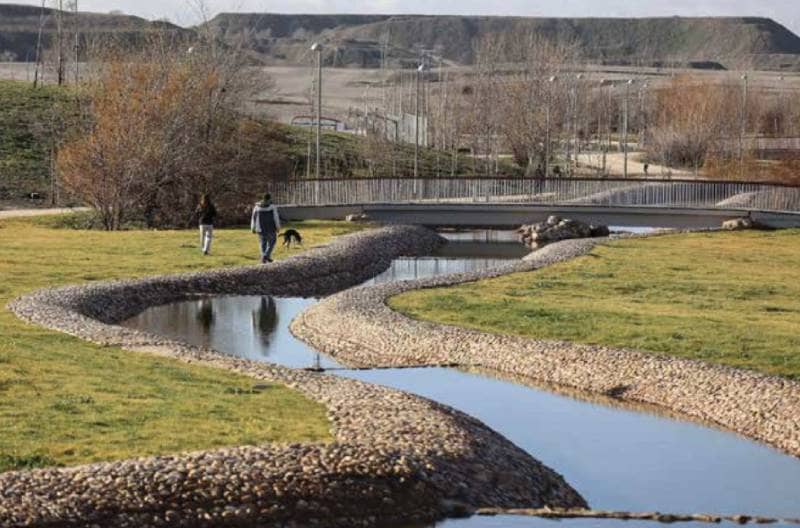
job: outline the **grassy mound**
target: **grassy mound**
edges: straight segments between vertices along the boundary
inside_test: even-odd
[[[535,272],[518,274],[449,288],[414,291],[391,299],[390,306],[413,317],[498,333],[637,349],[648,352],[686,357],[800,379],[800,283],[797,279],[800,266],[800,230],[781,231],[697,234],[619,241],[600,246],[587,256]]]
[[[92,345],[78,339],[23,323],[3,307],[0,319],[0,471],[49,465],[63,465],[228,446],[278,442],[323,441],[331,438],[324,408],[281,385],[253,392],[254,379],[211,368],[186,365],[178,361]],[[193,231],[129,231],[113,233],[52,228],[64,220],[50,219],[0,221],[0,308],[19,295],[42,287],[109,279],[199,270],[259,262],[256,237],[245,230],[218,230],[212,256],[203,257],[198,249],[199,235]],[[301,225],[306,248],[359,227],[344,224],[312,222]],[[275,256],[280,259],[300,250],[279,248]]]

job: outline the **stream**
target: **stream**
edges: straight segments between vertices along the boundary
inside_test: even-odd
[[[199,299],[151,308],[122,324],[253,360],[270,362],[296,368],[316,366],[335,369],[334,374],[407,391],[446,404],[480,420],[559,473],[596,509],[684,513],[744,514],[786,518],[800,516],[800,460],[736,434],[694,422],[675,419],[655,410],[595,402],[590,396],[577,396],[498,379],[485,374],[442,368],[350,371],[291,336],[288,327],[293,318],[318,301],[314,299],[232,296]],[[445,234],[450,242],[437,254],[427,257],[395,259],[390,269],[366,283],[369,284],[486,269],[522,257],[529,251],[515,240],[513,233],[484,231]],[[569,527],[601,527],[624,522],[626,526],[653,526],[652,522],[584,519],[553,520],[502,516],[446,520],[435,526],[450,528],[533,527],[559,525]]]

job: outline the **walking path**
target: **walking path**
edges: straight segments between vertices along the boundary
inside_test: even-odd
[[[35,208],[31,209],[14,209],[0,210],[0,220],[12,218],[40,216],[48,216],[64,214],[74,212],[82,212],[90,210],[88,207],[80,207],[78,208],[55,208],[39,209]]]
[[[643,177],[647,176],[655,178],[662,178],[669,176],[676,178],[694,178],[697,176],[693,172],[680,169],[676,169],[656,164],[650,163],[646,176],[644,169],[644,162],[640,161],[643,153],[639,151],[635,151],[628,154],[628,177]],[[610,152],[606,154],[606,171],[611,176],[624,176],[624,153],[618,152]],[[598,152],[592,152],[588,153],[582,153],[577,155],[578,163],[583,166],[602,169],[602,153]]]

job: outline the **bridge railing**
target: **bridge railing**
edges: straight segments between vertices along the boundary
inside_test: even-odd
[[[518,178],[452,178],[420,179],[365,178],[361,179],[342,179],[296,180],[274,184],[274,193],[277,203],[313,206],[423,203],[484,203],[570,205],[631,206],[648,207],[745,209],[800,212],[800,187],[752,182],[676,180],[573,178],[524,179]]]

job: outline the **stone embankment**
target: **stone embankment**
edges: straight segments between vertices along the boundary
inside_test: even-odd
[[[531,254],[523,261],[485,272],[460,274],[414,281],[392,283],[349,290],[328,298],[304,313],[293,322],[292,329],[295,334],[345,364],[359,366],[394,366],[440,364],[454,364],[488,369],[506,377],[518,376],[531,380],[663,407],[684,416],[715,424],[772,445],[800,457],[800,383],[785,379],[696,361],[607,347],[493,334],[430,322],[413,320],[390,309],[386,304],[388,298],[413,289],[447,286],[515,272],[531,271],[589,253],[594,246],[607,239],[580,239],[557,242]]]
[[[549,216],[545,222],[522,226],[517,231],[520,237],[521,242],[532,249],[537,249],[551,243],[563,240],[609,236],[610,232],[608,227],[600,225],[596,226],[574,219],[564,219],[557,216]]]
[[[115,325],[149,306],[205,295],[230,294],[304,296],[322,295],[358,284],[385,269],[399,255],[426,253],[442,242],[436,234],[421,228],[394,227],[347,236],[304,254],[272,265],[44,290],[14,301],[9,308],[26,320],[99,343],[155,353],[243,373],[254,377],[254,391],[265,384],[284,383],[326,406],[335,437],[332,443],[233,447],[202,452],[60,468],[0,473],[0,526],[97,526],[130,527],[183,526],[203,527],[238,526],[291,526],[356,527],[432,521],[460,508],[491,507],[584,507],[586,502],[561,477],[476,420],[434,402],[397,391],[346,379],[245,360]]]

